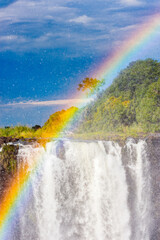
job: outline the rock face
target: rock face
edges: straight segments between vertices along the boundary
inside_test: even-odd
[[[35,138],[25,138],[21,137],[23,138],[8,137],[0,137],[0,147],[4,146],[3,145],[3,144],[12,143],[19,143],[17,142],[25,144],[32,143],[36,142],[38,140]]]
[[[17,166],[17,156],[19,148],[19,146],[17,145],[10,144],[8,145],[4,145],[1,152],[0,153],[0,170],[3,170],[8,173],[14,174],[16,172]]]
[[[7,137],[0,137],[0,147],[4,144],[11,142],[12,143],[16,142],[20,139],[17,138]]]
[[[152,232],[153,234],[151,239],[154,240],[159,240],[160,238],[160,137],[151,137],[147,139],[148,151],[150,162],[150,170],[151,180],[152,204],[152,215],[153,219],[152,226]]]
[[[16,171],[17,167],[17,158],[19,147],[19,143],[24,144],[31,144],[35,142],[37,140],[35,139],[21,139],[9,137],[0,137],[0,198],[2,197],[8,185],[9,183],[10,185],[10,180]]]
[[[5,171],[1,169],[0,172],[0,200],[4,194],[9,183],[10,178],[10,174],[9,174]]]
[[[1,197],[5,191],[9,183],[10,179],[16,171],[17,169],[17,156],[19,148],[19,146],[18,145],[8,144],[10,145],[4,144],[0,153],[0,199]]]

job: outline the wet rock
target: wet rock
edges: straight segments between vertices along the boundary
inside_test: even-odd
[[[3,144],[12,143],[22,143],[23,144],[34,143],[38,140],[35,138],[26,138],[20,137],[22,138],[8,137],[0,137],[0,147],[4,146],[3,145]]]
[[[2,147],[2,145],[10,142],[14,143],[19,141],[19,139],[14,137],[0,137],[0,147]]]
[[[152,202],[152,216],[153,220],[152,227],[152,232],[153,234],[151,238],[153,240],[159,240],[160,238],[160,136],[156,135],[154,135],[147,137],[146,141],[148,146],[148,150],[150,165],[151,170],[150,175],[151,173],[151,178]]]
[[[10,181],[14,173],[16,173],[17,167],[17,156],[19,147],[20,146],[11,144],[11,145],[4,144],[4,140],[3,143],[3,147],[1,152],[0,153],[0,199],[2,198],[6,190],[7,190],[10,183]]]
[[[13,144],[9,145],[4,145],[1,152],[0,153],[0,168],[4,170],[5,171],[10,174],[10,173],[13,174],[16,172],[17,166],[17,158],[19,146],[18,145],[14,145]]]
[[[60,139],[57,145],[56,151],[57,157],[63,160],[65,160],[65,151],[64,142],[61,140]]]

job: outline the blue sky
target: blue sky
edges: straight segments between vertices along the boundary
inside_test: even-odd
[[[106,58],[111,51],[120,46],[124,39],[146,19],[151,15],[160,12],[160,2],[156,0],[116,0],[112,1],[108,0],[16,0],[0,0],[0,81],[1,85],[0,92],[0,126],[4,126],[20,124],[29,124],[27,125],[43,124],[53,112],[60,110],[69,106],[67,99],[71,99],[76,93],[76,89],[78,84],[83,78],[88,76],[92,69]],[[160,60],[159,37],[154,41],[133,59],[151,57]],[[57,102],[62,99],[67,101]],[[23,104],[24,102],[29,104]],[[31,104],[33,102],[37,104]]]

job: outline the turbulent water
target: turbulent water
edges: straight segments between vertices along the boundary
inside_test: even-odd
[[[19,156],[20,161],[27,161],[30,165],[34,155],[38,154],[40,163],[35,172],[31,177],[30,186],[26,193],[29,197],[26,202],[22,202],[19,208],[18,218],[19,220],[12,234],[13,239],[28,240],[149,240],[151,220],[150,213],[151,198],[150,193],[150,171],[149,160],[147,156],[147,146],[145,142],[141,140],[137,143],[130,139],[123,148],[116,143],[109,141],[89,142],[64,140],[48,143],[46,149],[38,148],[34,148],[30,146],[25,146],[20,149]]]

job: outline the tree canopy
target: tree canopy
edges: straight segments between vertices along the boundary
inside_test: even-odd
[[[80,128],[80,131],[90,132],[101,131],[116,131],[122,131],[127,128],[134,127],[144,132],[151,132],[160,131],[160,64],[157,60],[147,59],[145,60],[139,60],[135,62],[130,63],[128,67],[119,73],[119,74],[108,89],[106,89],[100,97],[93,103],[86,108],[84,112],[83,121]]]
[[[95,78],[88,78],[88,77],[84,79],[78,86],[78,90],[80,91],[80,90],[84,91],[89,90],[93,90],[100,87],[103,83],[103,79],[102,81]]]
[[[39,136],[43,138],[45,138],[58,137],[60,133],[69,121],[73,119],[72,118],[78,110],[78,108],[76,107],[70,107],[69,109],[65,110],[58,111],[52,114],[49,118],[45,123],[43,127],[37,131],[37,136]]]

